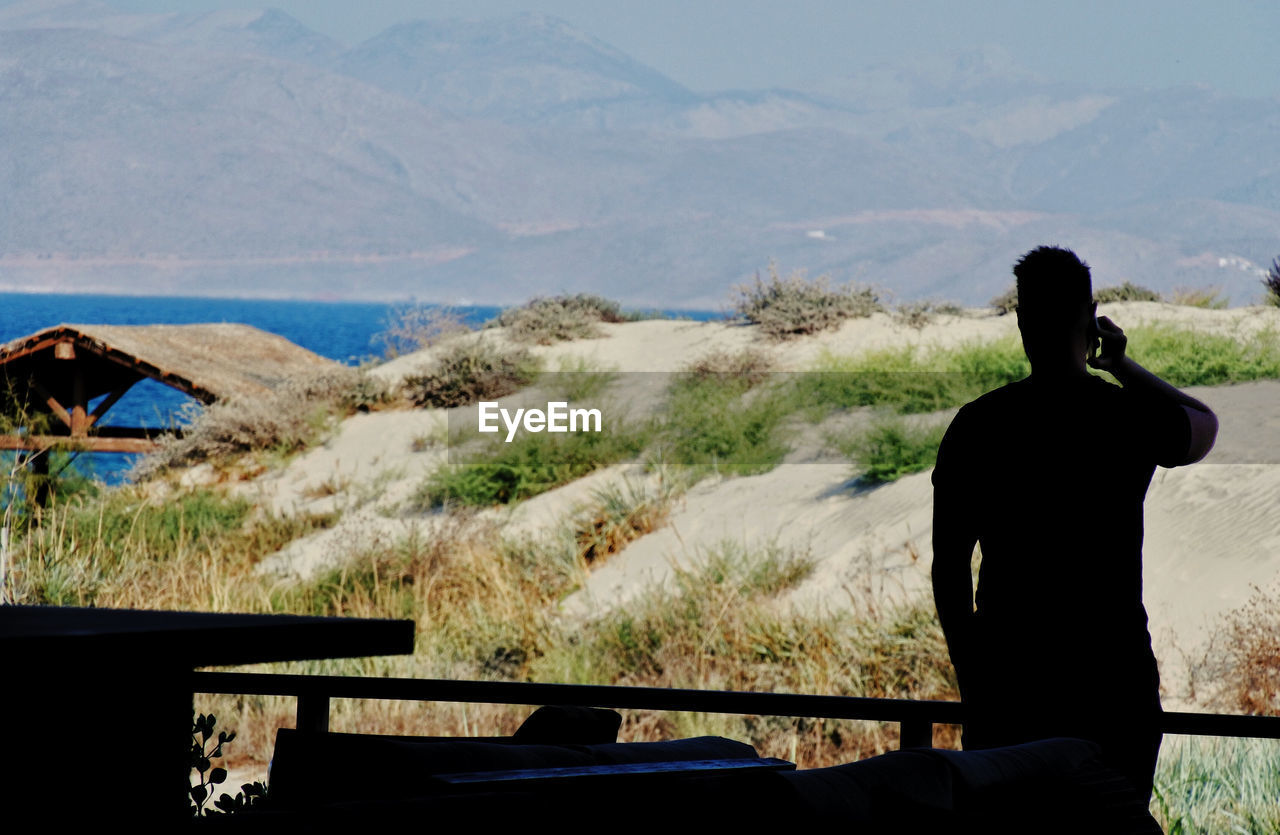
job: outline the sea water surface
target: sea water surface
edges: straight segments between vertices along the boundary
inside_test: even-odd
[[[246,324],[274,333],[323,356],[353,366],[380,360],[386,346],[378,339],[403,305],[381,303],[253,300],[218,298],[0,293],[0,345],[62,323],[74,324],[143,325],[235,322]],[[140,380],[103,418],[103,424],[160,428],[179,425],[195,400],[152,379]],[[109,483],[122,482],[137,455],[81,453],[74,464],[80,471]],[[469,306],[453,308],[468,325],[479,326],[501,312],[497,307]],[[663,314],[705,321],[722,316],[716,311],[662,311]]]

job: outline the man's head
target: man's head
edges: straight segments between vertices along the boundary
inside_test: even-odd
[[[1083,362],[1096,309],[1092,296],[1091,274],[1088,265],[1067,249],[1041,246],[1025,254],[1012,269],[1017,279],[1018,322],[1027,354],[1032,364],[1077,365]]]

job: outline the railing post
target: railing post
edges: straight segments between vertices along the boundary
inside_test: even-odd
[[[330,699],[328,694],[312,693],[300,693],[297,698],[296,719],[296,728],[301,731],[318,732],[327,732],[329,728],[329,709]]]
[[[926,720],[902,720],[900,724],[900,748],[904,749],[911,748],[932,748],[932,723]]]

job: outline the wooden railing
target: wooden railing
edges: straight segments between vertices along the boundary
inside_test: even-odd
[[[899,724],[902,748],[931,747],[934,724],[962,724],[965,715],[962,703],[953,701],[927,701],[777,693],[538,683],[209,672],[194,673],[193,693],[291,696],[297,698],[296,727],[303,730],[328,731],[330,699],[341,698],[534,705],[559,705],[880,721]],[[1280,739],[1280,717],[1174,712],[1164,712],[1162,730],[1167,734]]]

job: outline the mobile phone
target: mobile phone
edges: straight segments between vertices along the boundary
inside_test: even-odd
[[[1088,337],[1088,360],[1091,362],[1096,359],[1101,347],[1101,332],[1096,315],[1092,320]]]

